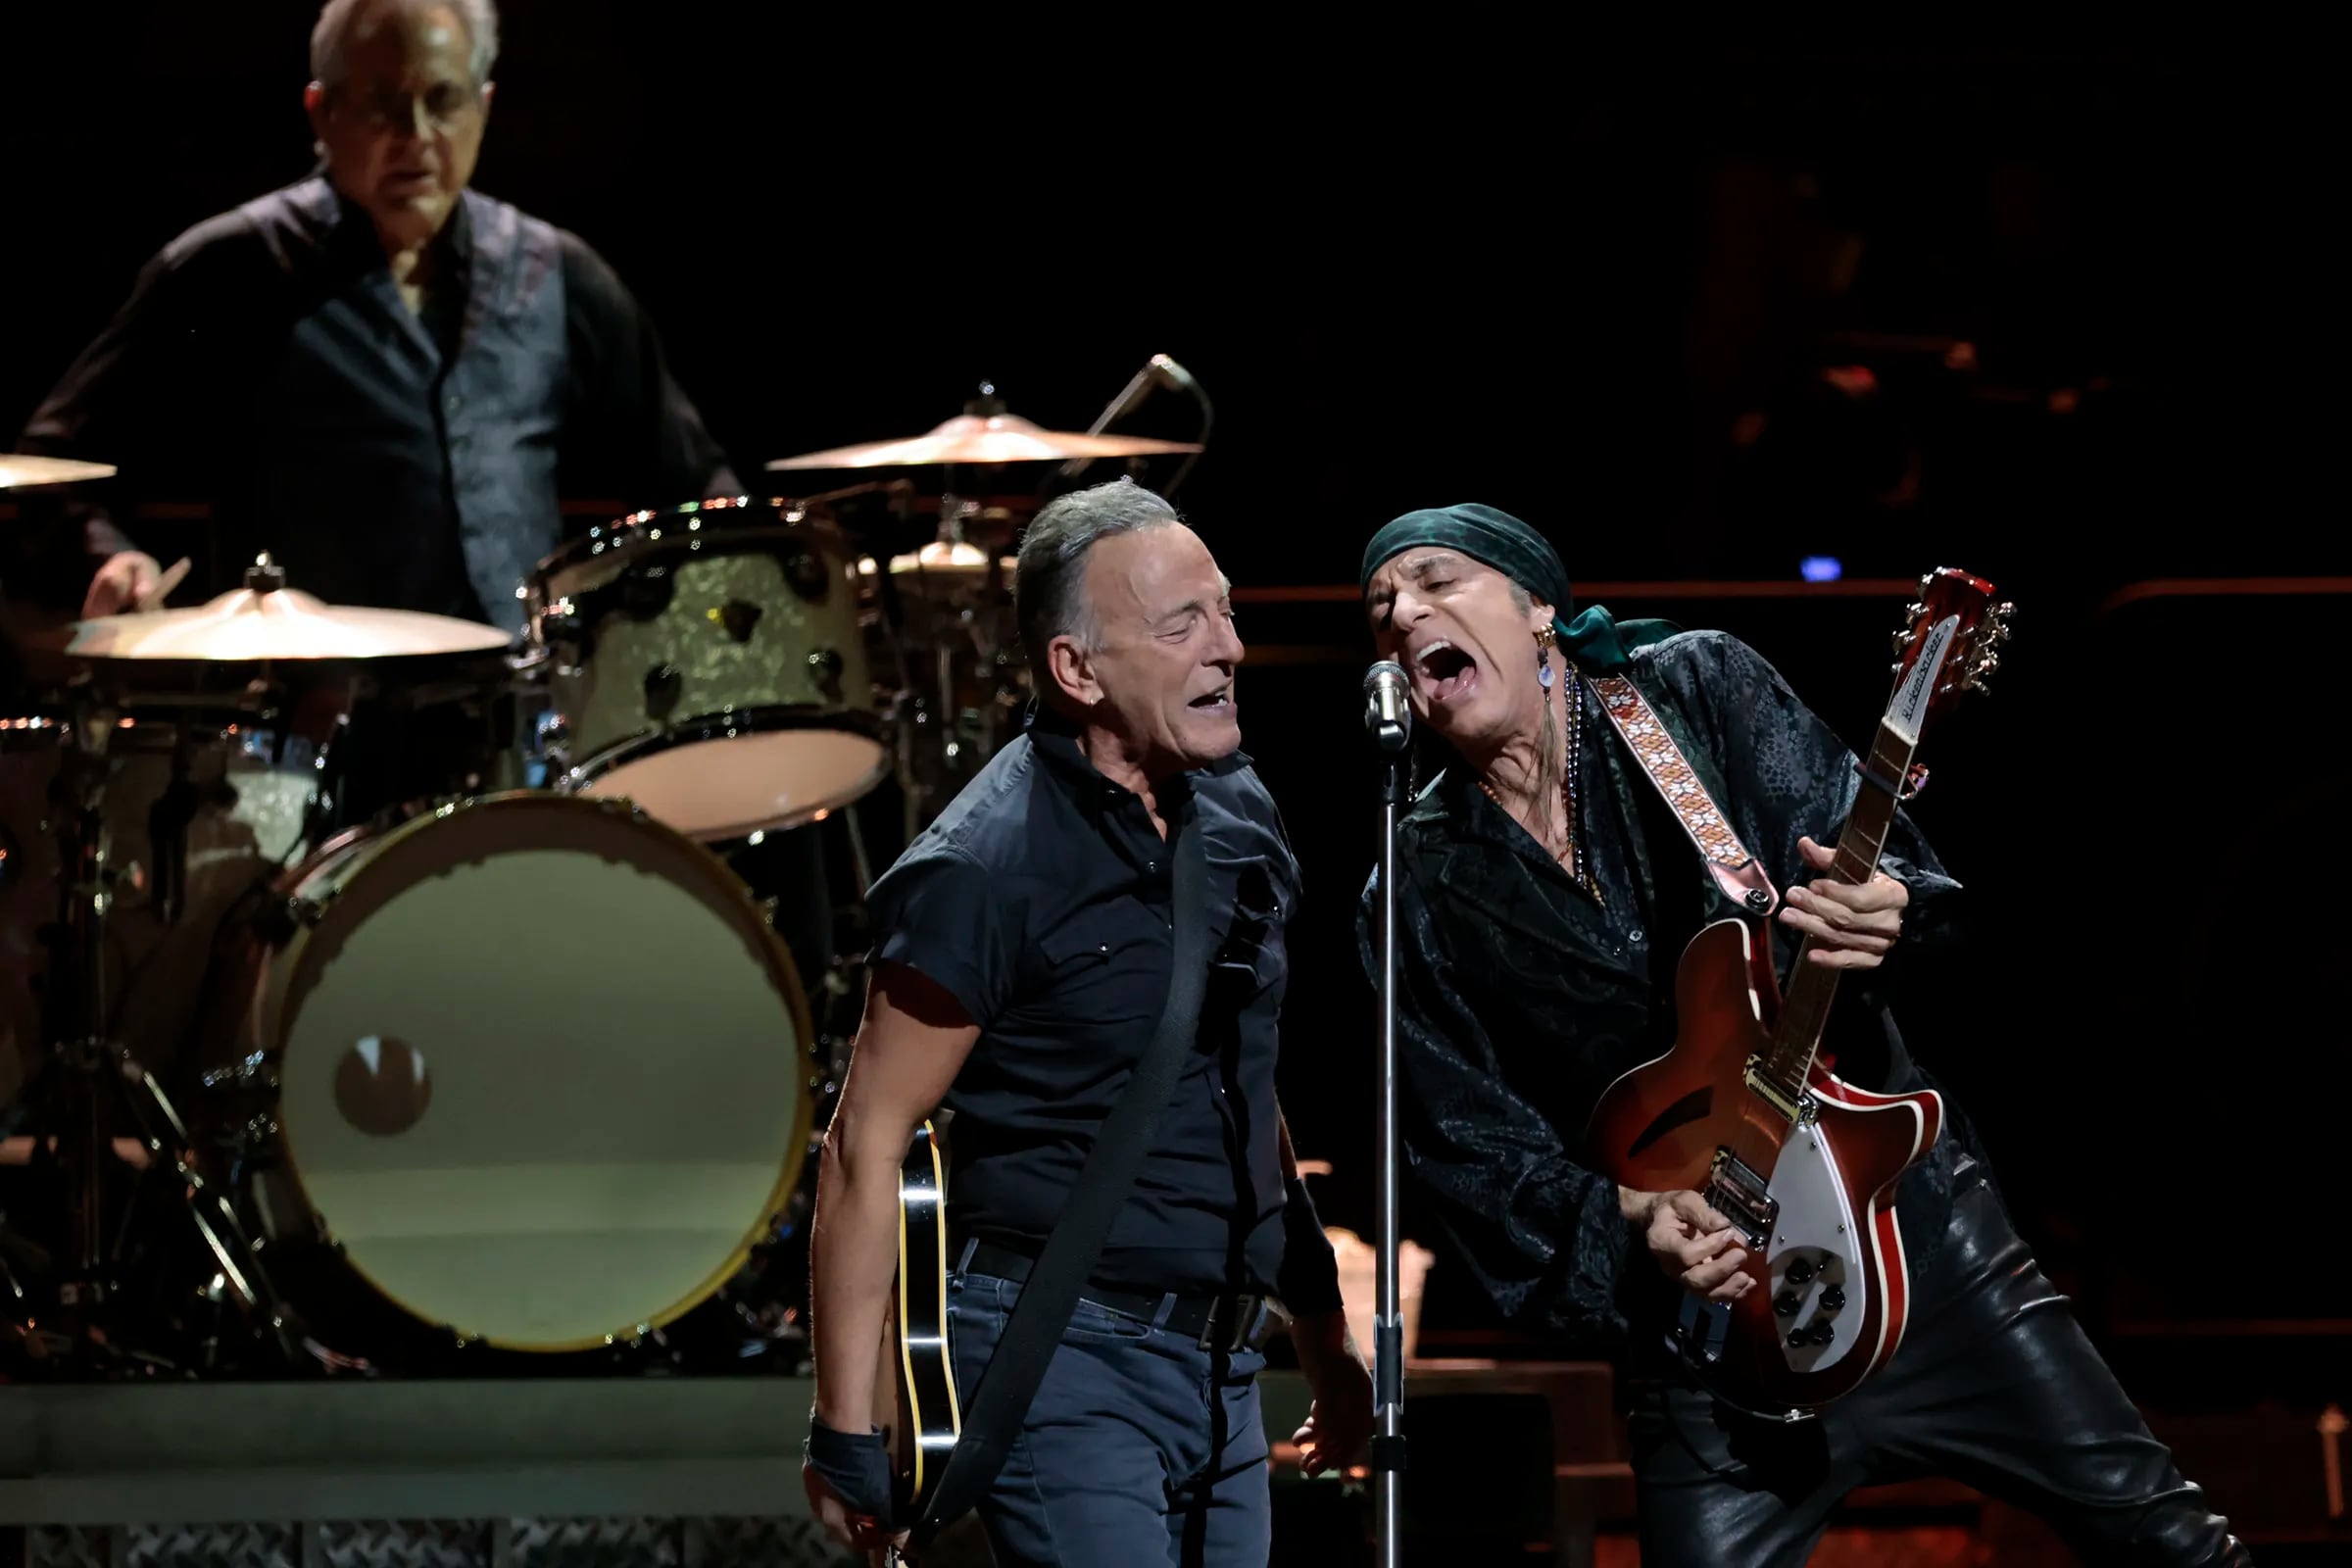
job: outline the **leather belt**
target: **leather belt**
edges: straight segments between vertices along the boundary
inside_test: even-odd
[[[1229,1352],[1260,1348],[1282,1322],[1282,1310],[1270,1297],[1246,1294],[1228,1295],[1132,1292],[1099,1287],[1090,1283],[1081,1299],[1117,1314],[1194,1340],[1201,1349],[1220,1349]],[[962,1270],[1025,1284],[1034,1263],[1033,1257],[1002,1242],[974,1240],[963,1250]]]

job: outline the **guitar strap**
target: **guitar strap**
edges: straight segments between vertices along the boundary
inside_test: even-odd
[[[1173,822],[1173,954],[1170,987],[1156,1030],[1093,1145],[1064,1209],[1021,1290],[997,1347],[964,1411],[960,1431],[910,1540],[919,1546],[976,1504],[1000,1472],[1114,1220],[1124,1205],[1194,1041],[1210,959],[1207,912],[1207,856],[1197,799],[1188,796],[1181,822]]]
[[[1625,676],[1585,677],[1604,712],[1688,834],[1722,894],[1742,911],[1759,919],[1772,914],[1780,898],[1758,860],[1748,852],[1671,734],[1640,690]]]

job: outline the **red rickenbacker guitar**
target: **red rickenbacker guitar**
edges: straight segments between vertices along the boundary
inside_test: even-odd
[[[1839,973],[1798,958],[1785,996],[1776,980],[1769,935],[1742,916],[1708,925],[1687,948],[1677,973],[1678,1038],[1669,1053],[1623,1075],[1598,1102],[1587,1140],[1595,1167],[1636,1191],[1696,1190],[1744,1236],[1753,1288],[1737,1303],[1710,1303],[1685,1292],[1676,1338],[1683,1354],[1726,1399],[1798,1409],[1825,1404],[1849,1392],[1895,1354],[1910,1311],[1904,1246],[1892,1204],[1895,1183],[1937,1138],[1944,1108],[1937,1094],[1880,1095],[1841,1082],[1816,1056]],[[1907,632],[1897,632],[1897,687],[1862,770],[1863,782],[1838,843],[1833,876],[1854,885],[1874,875],[1897,803],[1916,787],[1913,759],[1923,728],[1995,669],[2012,607],[1992,604],[1993,585],[1946,566],[1924,577]]]

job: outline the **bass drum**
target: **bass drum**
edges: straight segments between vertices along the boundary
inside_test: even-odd
[[[791,960],[738,882],[706,851],[620,803],[519,792],[441,807],[385,832],[346,834],[279,885],[284,898],[252,921],[238,965],[236,1031],[211,1047],[205,1097],[217,1111],[241,1089],[256,1095],[226,1139],[246,1167],[234,1179],[274,1285],[314,1347],[331,1361],[436,1371],[435,1347],[557,1354],[637,1340],[685,1313],[732,1280],[792,1197],[808,1147],[812,1106],[809,1011]]]

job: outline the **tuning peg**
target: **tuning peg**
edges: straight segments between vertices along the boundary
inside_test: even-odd
[[[1923,599],[1929,591],[1934,581],[1935,571],[1930,571],[1922,574],[1919,580],[1919,592]]]
[[[1927,612],[1924,603],[1915,602],[1907,605],[1905,612],[1906,625],[1914,625]]]
[[[1903,665],[1899,661],[1889,665],[1889,674],[1898,678],[1903,674]]]
[[[1891,652],[1897,655],[1902,654],[1911,640],[1910,633],[1898,630],[1890,635]]]

